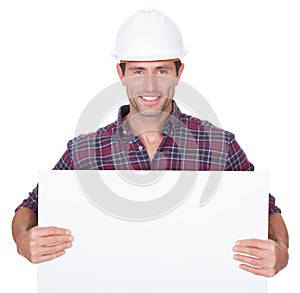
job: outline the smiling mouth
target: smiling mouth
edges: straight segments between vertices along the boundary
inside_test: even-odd
[[[162,97],[160,96],[139,96],[142,100],[150,102],[156,101]]]

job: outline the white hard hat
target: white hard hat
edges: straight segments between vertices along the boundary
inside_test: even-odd
[[[186,55],[187,50],[183,45],[181,34],[175,23],[163,14],[156,10],[140,10],[126,21],[119,30],[117,34],[115,48],[112,53],[113,57],[119,60],[130,61],[143,61],[164,60],[180,58]]]

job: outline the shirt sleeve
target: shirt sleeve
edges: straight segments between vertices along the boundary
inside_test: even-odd
[[[253,164],[249,162],[245,153],[235,139],[235,136],[232,134],[231,140],[229,146],[227,158],[227,163],[225,169],[227,171],[254,171],[254,166]]]
[[[28,208],[35,212],[37,215],[38,213],[38,183],[37,185],[29,194],[28,198],[24,199],[23,202],[14,210],[16,211],[21,208]],[[74,169],[72,157],[70,149],[73,141],[69,141],[68,144],[68,148],[58,162],[54,167],[52,170],[72,170]]]
[[[248,161],[247,157],[245,153],[239,145],[235,139],[234,135],[232,135],[232,137],[229,148],[226,169],[228,171],[254,171],[254,165]],[[269,194],[269,215],[276,213],[281,213],[281,209],[277,207],[275,203],[276,201],[275,197],[273,195]]]
[[[33,211],[37,214],[38,214],[38,184],[29,194],[28,198],[24,199],[23,202],[14,210],[16,211],[21,208],[28,208]]]
[[[74,170],[73,159],[71,153],[71,148],[73,141],[69,141],[68,144],[68,148],[66,151],[57,163],[52,170]]]
[[[278,207],[277,207],[275,203],[276,203],[276,200],[274,196],[270,194],[269,195],[269,215],[276,213],[281,213],[281,209]]]

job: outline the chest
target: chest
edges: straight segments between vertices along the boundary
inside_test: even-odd
[[[141,139],[137,139],[131,142],[113,142],[109,144],[98,145],[92,151],[76,152],[73,157],[77,169],[102,170],[198,170],[224,170],[227,154],[219,149],[213,150],[209,144],[181,139],[173,139],[169,137],[164,137],[160,140],[156,140],[154,144],[144,143]]]

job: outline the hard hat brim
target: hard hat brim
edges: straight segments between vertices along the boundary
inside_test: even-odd
[[[148,60],[140,60],[142,59],[135,60],[137,59],[131,60],[120,60],[120,63],[133,62],[154,62],[169,61],[178,61],[181,59],[179,58],[172,58],[168,59],[164,59],[150,60],[146,59]]]

